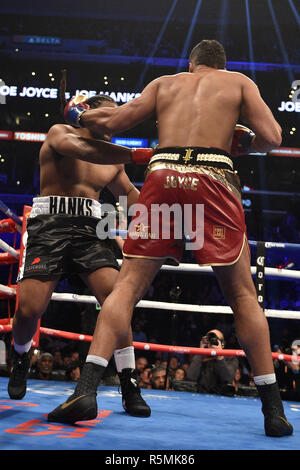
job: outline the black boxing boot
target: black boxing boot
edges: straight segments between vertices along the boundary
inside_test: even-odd
[[[26,393],[27,383],[27,378],[30,367],[30,363],[29,354],[25,352],[22,355],[18,354],[13,348],[12,355],[13,363],[10,378],[8,384],[8,393],[11,399],[20,400],[24,397]]]
[[[96,397],[97,395],[97,389],[101,379],[105,370],[105,367],[91,362],[86,362],[82,369],[80,378],[73,394],[61,405],[60,405],[48,414],[48,422],[58,422],[70,424],[73,424],[78,421],[83,421],[95,419],[97,416],[98,410]]]
[[[256,385],[262,404],[262,411],[264,415],[264,421],[265,435],[273,437],[279,437],[291,435],[293,432],[293,428],[291,424],[287,421],[284,411],[279,389],[277,382],[265,385]]]
[[[149,417],[151,413],[151,410],[142,397],[141,394],[140,388],[138,384],[139,380],[138,372],[134,369],[129,368],[125,368],[118,374],[120,379],[121,388],[122,396],[122,403],[124,410],[128,413],[133,416],[140,417]]]

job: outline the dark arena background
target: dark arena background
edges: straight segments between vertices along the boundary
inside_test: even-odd
[[[2,451],[101,451],[106,464],[128,464],[140,467],[150,461],[148,452],[168,456],[169,460],[152,460],[152,464],[199,464],[200,451],[297,451],[300,447],[300,370],[297,353],[300,345],[300,42],[300,0],[100,0],[39,2],[10,0],[0,4],[0,243],[0,447]],[[31,208],[33,198],[39,194],[39,151],[51,125],[64,122],[58,93],[63,69],[67,74],[66,100],[79,93],[89,97],[99,93],[109,94],[120,105],[137,96],[149,82],[157,77],[187,71],[189,51],[203,39],[216,39],[224,45],[227,56],[227,69],[245,74],[257,84],[264,99],[282,128],[282,145],[267,154],[250,154],[239,157],[234,163],[242,184],[242,201],[246,218],[253,276],[269,324],[274,363],[288,419],[294,425],[294,435],[276,440],[264,436],[260,401],[257,397],[250,368],[236,337],[232,313],[225,301],[210,268],[198,269],[191,252],[186,252],[178,269],[163,267],[134,313],[132,324],[136,360],[142,359],[150,371],[160,365],[165,366],[168,377],[159,388],[152,379],[141,391],[153,411],[148,419],[134,418],[124,413],[115,366],[112,360],[98,392],[99,412],[97,420],[66,426],[47,423],[47,413],[60,403],[76,386],[71,370],[84,362],[100,307],[79,278],[62,279],[40,323],[32,352],[32,365],[45,351],[53,356],[52,369],[39,378],[29,377],[27,396],[20,401],[8,399],[7,384],[10,372],[11,324],[18,299],[17,283],[24,207]],[[194,355],[210,354],[199,349],[201,337],[215,327],[225,336],[225,357],[236,362],[239,376],[220,394],[198,392],[197,381],[187,380],[186,373]],[[131,130],[113,137],[112,142],[130,147],[154,147],[158,144],[155,117]],[[131,164],[125,167],[130,180],[139,190],[143,185],[146,166]],[[109,190],[103,190],[100,202],[116,203]],[[263,290],[259,291],[256,272],[261,271]],[[140,456],[140,462],[120,460],[124,457]],[[177,368],[186,370],[180,380],[174,375]],[[116,254],[121,264],[122,253],[115,246]],[[260,256],[264,257],[264,266],[259,265]]]

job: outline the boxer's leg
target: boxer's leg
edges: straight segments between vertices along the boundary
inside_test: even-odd
[[[257,295],[251,273],[249,251],[245,245],[240,257],[236,263],[228,266],[212,266],[225,298],[233,311],[236,331],[240,344],[246,353],[254,375],[257,376],[274,373],[274,367],[271,352],[268,324],[264,313],[257,301]]]
[[[91,290],[101,306],[105,300],[113,290],[115,284],[119,275],[119,271],[116,269],[108,267],[109,268],[104,267],[90,273],[80,275],[81,278],[85,283]],[[118,346],[119,350],[133,344],[132,343],[132,332],[130,326],[128,333],[126,337]]]
[[[145,293],[162,265],[164,260],[140,258],[124,258],[121,270],[112,293],[108,296],[103,305],[100,320],[97,325],[91,346],[90,353],[104,358],[109,360],[114,350],[125,338],[130,327],[133,310],[135,306]]]
[[[59,279],[59,276],[40,276],[42,277],[28,278],[24,279],[20,284],[19,297],[19,304],[13,319],[13,336],[14,340],[17,345],[23,345],[31,340],[35,333],[38,321],[45,311],[49,303],[50,299]]]
[[[237,336],[242,347],[246,353],[253,373],[255,382],[262,402],[262,409],[265,416],[265,430],[267,435],[274,436],[282,436],[292,434],[293,429],[286,419],[276,379],[271,351],[269,329],[265,314],[258,304],[256,292],[252,278],[250,267],[250,260],[249,251],[245,245],[241,254],[237,262],[228,266],[215,266],[213,269],[226,299],[233,311]]]
[[[122,403],[125,411],[134,416],[150,416],[151,410],[143,399],[137,382],[138,374],[135,368],[135,355],[132,340],[132,330],[130,325],[126,336],[117,346],[118,349],[114,351],[114,357],[117,370],[120,379],[122,396]],[[107,297],[112,291],[119,274],[119,270],[109,267],[103,267],[91,273],[85,274],[81,274],[81,278],[89,287],[97,299],[101,306]],[[101,315],[101,310],[97,320],[100,321]],[[87,361],[91,360],[88,354]]]
[[[23,280],[20,285],[19,298],[19,304],[13,319],[13,336],[14,342],[12,358],[13,364],[8,387],[8,392],[11,399],[22,399],[26,392],[26,380],[30,365],[29,352],[31,345],[32,339],[35,333],[39,319],[45,311],[47,307],[59,278],[58,276],[54,276],[48,277],[44,276],[39,278],[28,278]]]
[[[118,344],[125,339],[131,324],[132,313],[135,306],[145,293],[163,263],[163,260],[136,258],[125,258],[119,275],[113,291],[106,299],[101,310],[101,314],[97,323],[89,353],[94,362],[87,362],[73,395],[64,403],[48,414],[48,421],[53,422],[73,423],[77,421],[94,419],[97,415],[97,404],[96,399],[97,389],[108,362]]]
[[[109,267],[103,267],[91,273],[81,274],[80,276],[93,293],[97,299],[100,305],[103,305],[104,301],[112,291],[117,279],[119,274],[119,270]],[[132,345],[132,332],[130,326],[128,333],[126,337],[117,347],[121,349],[126,347]]]

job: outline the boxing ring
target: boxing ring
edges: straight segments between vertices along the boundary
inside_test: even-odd
[[[189,392],[143,389],[142,394],[152,410],[151,418],[143,419],[127,415],[122,408],[121,397],[117,387],[100,386],[98,394],[99,413],[95,421],[79,422],[75,426],[47,423],[47,414],[73,392],[75,384],[71,382],[53,382],[29,379],[26,397],[22,401],[10,400],[7,393],[8,378],[0,376],[0,441],[4,450],[47,450],[51,449],[70,450],[160,450],[299,450],[300,442],[297,435],[300,431],[300,403],[285,402],[286,416],[294,428],[294,435],[275,439],[265,437],[260,402],[256,397],[236,396],[230,397]],[[0,233],[21,234],[20,248],[8,244],[0,238],[0,264],[9,266],[8,285],[0,284],[0,299],[8,301],[8,316],[0,320],[0,333],[11,333],[13,312],[9,308],[11,298],[15,301],[15,311],[18,304],[18,285],[13,282],[12,267],[18,263],[20,269],[24,248],[24,238],[26,231],[26,222],[31,210],[31,206],[24,206],[22,217],[18,217],[0,201],[0,210],[10,217],[0,221]],[[265,252],[268,248],[300,250],[300,245],[294,244],[249,241],[257,251],[257,266],[251,266],[251,272],[255,278],[259,302],[263,304],[265,279],[300,280],[300,271],[265,267]],[[151,343],[133,342],[135,349],[146,351],[159,351],[172,354],[195,354],[216,356],[245,357],[244,351],[231,349],[220,350]],[[217,305],[199,305],[141,300],[135,308],[151,309],[184,313],[232,314],[230,307]],[[92,336],[42,327],[40,323],[32,344],[38,348],[40,335],[45,335],[78,341],[91,342]],[[163,265],[161,270],[183,274],[188,273],[212,275],[212,268],[182,262],[178,267]],[[98,304],[97,299],[92,296],[54,292],[50,301]],[[300,320],[299,311],[264,309],[266,317]],[[297,356],[273,352],[272,357],[281,361],[299,361]],[[123,260],[117,260],[121,266]]]

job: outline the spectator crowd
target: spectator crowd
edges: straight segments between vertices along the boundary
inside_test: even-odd
[[[258,396],[251,371],[246,357],[240,356],[222,356],[222,349],[240,348],[235,339],[231,335],[226,342],[223,332],[217,329],[210,329],[200,339],[198,346],[201,350],[208,348],[217,350],[217,355],[167,353],[158,351],[144,351],[135,350],[136,359],[135,366],[139,377],[138,381],[140,389],[148,389],[224,395],[229,396]],[[57,339],[53,341],[41,342],[40,348],[32,348],[30,354],[30,368],[29,379],[48,381],[54,381],[77,382],[80,377],[81,369],[85,358],[76,345],[76,341],[71,341],[69,345]],[[293,355],[292,361],[274,359],[274,365],[283,400],[300,401],[300,363],[298,359],[300,352],[300,340],[294,340],[289,347],[274,345],[273,351]],[[0,376],[9,377],[11,368],[10,349],[2,338],[0,344]],[[120,380],[112,357],[100,385],[115,386],[120,386]],[[140,317],[138,329],[133,331],[133,337],[140,334],[143,328],[143,323]],[[1,352],[6,351],[5,361]],[[51,351],[46,351],[43,346]]]

